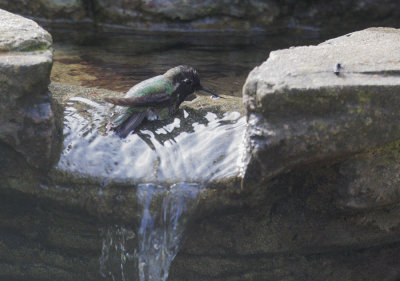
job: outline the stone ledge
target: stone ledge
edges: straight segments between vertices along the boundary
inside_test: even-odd
[[[0,51],[28,51],[49,49],[52,44],[52,38],[50,34],[33,21],[17,15],[8,12],[0,9],[0,22],[2,23],[0,26]]]
[[[298,166],[318,161],[331,163],[353,154],[400,139],[400,127],[398,123],[400,102],[400,81],[398,75],[400,71],[400,30],[388,28],[371,28],[336,38],[315,46],[299,47],[271,52],[269,59],[250,73],[243,89],[244,101],[249,117],[249,126],[247,132],[247,152],[244,160],[247,165],[244,172],[245,181],[262,181]],[[338,74],[333,72],[337,63],[342,64]]]
[[[52,64],[52,39],[50,34],[33,21],[0,9],[0,12],[0,62],[0,142],[7,144],[22,155],[31,166],[38,168],[47,168],[52,164],[53,145],[55,141],[55,124],[51,94],[48,89]]]

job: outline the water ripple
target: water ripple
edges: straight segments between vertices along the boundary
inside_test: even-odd
[[[145,126],[135,134],[131,134],[125,139],[121,139],[114,135],[108,135],[104,132],[104,128],[111,111],[110,107],[82,98],[74,98],[69,101],[65,110],[64,131],[64,149],[58,165],[59,169],[69,171],[76,174],[97,177],[104,177],[124,181],[131,180],[137,182],[169,182],[192,181],[200,182],[236,176],[239,171],[237,161],[245,125],[245,119],[237,112],[225,113],[219,116],[215,113],[209,112],[200,118],[194,116],[196,112],[186,111],[175,118],[171,118],[168,122],[152,121],[158,122],[155,129],[150,129]]]

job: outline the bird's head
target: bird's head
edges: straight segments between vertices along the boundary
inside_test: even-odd
[[[183,95],[183,99],[196,91],[204,91],[209,93],[216,97],[220,97],[210,90],[203,87],[200,82],[200,78],[198,73],[193,67],[181,65],[173,68],[167,71],[164,75],[172,80],[174,86],[179,93]]]

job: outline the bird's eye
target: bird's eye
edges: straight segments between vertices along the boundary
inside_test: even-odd
[[[182,81],[186,84],[191,84],[192,83],[190,79],[185,79]]]

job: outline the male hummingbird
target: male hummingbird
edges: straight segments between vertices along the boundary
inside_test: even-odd
[[[195,91],[201,90],[209,93],[216,97],[220,97],[217,94],[201,86],[198,72],[192,67],[181,65],[170,69],[165,73],[143,81],[137,84],[130,89],[123,98],[105,98],[104,100],[115,105],[119,106],[119,111],[114,118],[109,124],[109,129],[115,132],[119,137],[124,138],[139,125],[146,118],[149,120],[160,120],[165,119],[175,114],[182,102]]]

